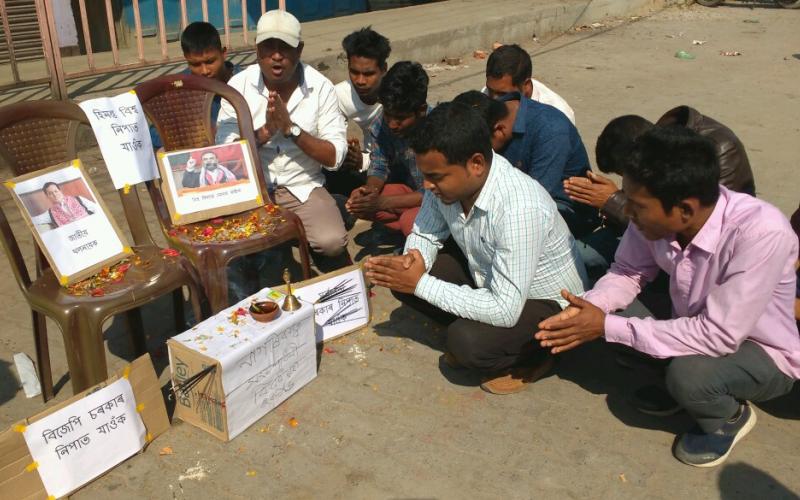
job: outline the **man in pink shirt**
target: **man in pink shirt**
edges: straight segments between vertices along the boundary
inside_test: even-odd
[[[793,314],[798,240],[785,217],[774,207],[755,198],[719,186],[719,169],[712,142],[687,129],[656,127],[638,139],[624,170],[623,189],[628,199],[626,211],[632,218],[609,272],[581,299],[565,291],[561,292],[572,306],[540,323],[535,338],[555,355],[597,338],[627,345],[647,355],[669,360],[666,370],[666,388],[672,397],[698,424],[679,438],[673,451],[677,459],[692,466],[711,467],[724,462],[734,445],[754,426],[757,417],[746,401],[763,401],[786,394],[800,375],[800,338]],[[660,321],[652,318],[626,318],[612,313],[627,307],[660,269],[669,274],[673,319]]]

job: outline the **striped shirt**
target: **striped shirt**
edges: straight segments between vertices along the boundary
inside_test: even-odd
[[[460,286],[440,280],[426,273],[417,284],[415,295],[437,307],[456,316],[501,327],[515,326],[527,299],[548,299],[556,301],[563,307],[568,303],[559,295],[562,287],[574,293],[583,293],[582,277],[585,272],[574,241],[553,200],[540,184],[516,169],[500,154],[493,154],[491,167],[485,183],[469,214],[465,215],[460,203],[444,204],[429,191],[425,192],[422,205],[411,234],[407,240],[405,250],[418,249],[424,258],[426,269],[430,270],[445,240],[451,235],[468,260],[469,271],[477,287]]]

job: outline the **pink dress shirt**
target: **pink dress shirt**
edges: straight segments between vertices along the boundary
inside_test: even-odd
[[[761,346],[782,372],[795,379],[800,378],[800,337],[794,317],[795,269],[798,241],[785,216],[770,204],[747,195],[734,192],[720,186],[720,197],[709,219],[684,250],[673,237],[652,241],[646,240],[634,224],[630,224],[621,242],[610,270],[584,298],[607,313],[627,307],[640,292],[644,284],[654,279],[660,268],[669,274],[673,320],[660,321],[650,318],[626,318],[608,313],[605,322],[605,337],[607,341],[625,344],[654,357],[663,358],[692,355],[722,356],[736,352],[743,341],[751,341]]]

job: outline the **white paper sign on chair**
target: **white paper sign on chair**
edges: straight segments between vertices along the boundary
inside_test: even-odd
[[[159,177],[148,126],[141,104],[135,92],[131,91],[112,97],[96,98],[79,103],[89,120],[115,188],[120,189]]]

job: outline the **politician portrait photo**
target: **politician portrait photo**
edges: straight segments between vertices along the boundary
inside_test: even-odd
[[[28,192],[18,194],[28,213],[31,221],[40,234],[66,225],[96,213],[100,210],[89,188],[81,177],[69,180],[52,179],[45,175],[41,179],[41,184],[39,188]]]
[[[189,151],[168,154],[166,158],[171,172],[178,197],[213,190],[249,182],[248,169],[245,162],[249,160],[246,156],[240,144],[236,143]]]

